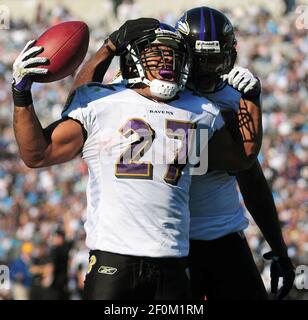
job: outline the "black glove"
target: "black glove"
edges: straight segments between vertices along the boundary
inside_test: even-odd
[[[279,290],[277,296],[277,300],[282,300],[289,292],[292,288],[295,277],[295,273],[293,263],[289,257],[281,257],[275,256],[271,250],[263,255],[264,259],[268,260],[272,260],[270,268],[271,284],[271,292],[276,294],[277,293],[279,277],[283,277],[283,285]]]
[[[129,42],[135,40],[144,36],[153,34],[153,36],[155,35],[154,30],[159,27],[159,22],[157,19],[149,18],[141,18],[139,19],[126,21],[120,28],[112,33],[109,38],[116,48],[116,54],[118,55],[122,53],[125,49]]]

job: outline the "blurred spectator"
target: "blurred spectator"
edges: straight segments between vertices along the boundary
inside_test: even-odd
[[[284,0],[285,8],[284,14],[286,15],[287,14],[291,12],[294,8],[296,4],[296,0]]]
[[[32,260],[31,268],[30,270],[32,274],[32,282],[30,296],[30,300],[47,300],[52,298],[52,292],[50,288],[53,280],[53,265],[49,253],[48,247],[46,243],[43,242],[39,244],[38,243],[35,254]]]
[[[113,9],[114,15],[117,19],[118,17],[118,9],[119,5],[124,1],[122,0],[112,0],[113,5]]]
[[[33,247],[30,242],[24,242],[21,248],[21,252],[20,256],[11,263],[9,267],[10,269],[10,277],[12,284],[12,294],[14,300],[28,300],[30,291],[31,281],[30,264]]]
[[[51,290],[53,294],[52,299],[57,300],[65,300],[69,299],[68,282],[68,273],[69,253],[73,246],[73,240],[67,240],[65,232],[61,230],[57,230],[54,236],[53,242],[54,245],[51,251],[51,263],[53,267],[53,280],[51,286]]]

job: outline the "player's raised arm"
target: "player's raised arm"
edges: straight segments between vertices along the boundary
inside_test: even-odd
[[[160,21],[150,18],[141,18],[139,19],[126,21],[120,28],[112,33],[97,52],[83,66],[76,76],[70,92],[72,92],[78,87],[89,82],[102,82],[105,74],[112,60],[115,55],[120,55],[126,47],[129,41],[131,41],[153,33],[154,35],[154,31],[158,26]]]
[[[35,41],[30,41],[17,58],[13,65],[13,82],[12,89],[14,104],[14,131],[21,157],[27,166],[32,167],[42,167],[67,161],[72,159],[80,150],[83,144],[83,129],[81,125],[73,120],[61,120],[54,123],[44,130],[41,125],[35,113],[32,100],[31,91],[31,75],[45,75],[49,70],[37,67],[48,62],[47,58],[39,57],[35,57],[38,53],[42,52],[43,48],[33,46]]]
[[[105,74],[110,65],[113,58],[115,54],[115,48],[112,42],[108,39],[103,45],[95,54],[93,57],[92,57],[85,63],[77,74],[75,78],[72,86],[71,91],[72,92],[82,85],[91,82],[102,82]]]

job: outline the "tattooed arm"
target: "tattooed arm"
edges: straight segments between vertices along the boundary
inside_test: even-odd
[[[235,114],[234,112],[224,112],[223,115],[225,122],[225,127],[215,133],[209,144],[209,168],[217,170],[239,171],[248,169],[254,164],[262,143],[262,119],[260,103],[259,99],[250,100],[241,98],[239,111]]]

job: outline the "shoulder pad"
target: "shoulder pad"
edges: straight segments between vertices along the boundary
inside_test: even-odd
[[[236,112],[238,111],[241,97],[241,93],[228,84],[225,84],[221,89],[211,93],[206,94],[206,97],[218,105],[221,109],[232,110]]]
[[[113,84],[105,84],[92,82],[92,83],[87,84],[86,86],[89,88],[97,87],[95,88],[100,89],[98,88],[102,89],[107,89],[111,90],[116,91],[116,90]]]
[[[79,87],[69,95],[65,104],[64,108],[62,112],[62,117],[70,111],[78,108],[82,108],[86,107],[89,103],[102,98],[108,96],[126,88],[120,85],[112,85],[114,84],[107,85],[93,82],[93,83],[86,84]]]

